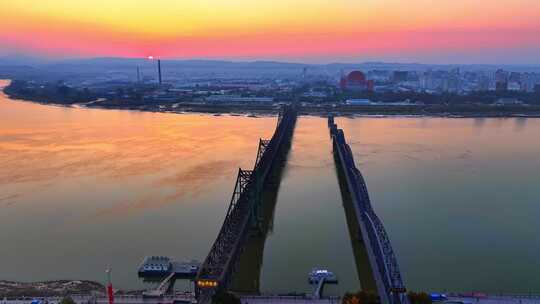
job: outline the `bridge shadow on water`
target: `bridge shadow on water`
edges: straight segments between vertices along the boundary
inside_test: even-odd
[[[285,173],[287,169],[287,161],[291,147],[294,131],[294,126],[287,141],[281,147],[277,155],[276,161],[269,174],[268,182],[264,186],[261,193],[261,202],[260,215],[261,219],[258,228],[252,228],[243,252],[240,256],[233,279],[231,290],[237,293],[255,295],[260,293],[260,281],[264,252],[265,244],[268,234],[272,232],[274,219],[275,208],[277,203],[282,177]]]
[[[369,259],[366,247],[360,230],[358,221],[356,217],[351,194],[347,185],[347,182],[341,165],[339,165],[340,161],[339,156],[335,153],[333,153],[335,162],[335,170],[338,180],[349,233],[357,272],[360,283],[359,289],[363,291],[376,294],[377,292],[377,288],[372,268]]]
[[[258,229],[252,229],[245,248],[240,257],[232,284],[231,291],[241,294],[254,295],[260,294],[260,284],[261,272],[263,265],[265,244],[268,235],[272,232],[273,228],[274,214],[279,194],[282,177],[285,173],[287,169],[287,161],[291,147],[293,136],[289,140],[279,153],[279,160],[272,169],[269,181],[265,186],[262,192],[261,224]],[[357,289],[376,294],[377,290],[372,268],[370,264],[366,248],[360,231],[351,196],[346,181],[342,167],[338,165],[340,161],[338,156],[334,154],[335,163],[334,168],[338,181],[349,234],[354,256],[355,265],[360,284]]]

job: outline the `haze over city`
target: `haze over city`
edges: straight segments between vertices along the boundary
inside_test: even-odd
[[[122,0],[116,1],[12,0],[0,2],[0,55],[22,54],[53,57],[154,57],[183,59],[202,58],[238,60],[272,60],[317,63],[377,61],[453,64],[487,63],[494,64],[540,64],[540,2],[533,0],[493,0],[489,1],[445,0],[435,1],[420,0],[402,1],[398,0],[334,1],[316,0],[282,1],[196,0],[176,1],[170,0],[138,1]]]

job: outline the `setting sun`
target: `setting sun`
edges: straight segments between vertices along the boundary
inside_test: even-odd
[[[252,2],[233,0],[188,0],[184,1],[158,0],[149,2],[133,1],[72,1],[52,0],[46,1],[13,0],[0,2],[0,27],[11,30],[0,32],[0,55],[15,52],[41,53],[53,56],[99,56],[144,57],[150,53],[159,53],[161,58],[273,59],[316,62],[349,62],[353,60],[377,60],[439,62],[454,62],[458,53],[460,63],[505,61],[511,63],[539,61],[540,43],[540,2],[528,0],[495,0],[491,1],[441,0],[435,4],[422,0],[402,1],[394,0],[338,1],[330,2],[322,0],[277,1],[263,0]]]

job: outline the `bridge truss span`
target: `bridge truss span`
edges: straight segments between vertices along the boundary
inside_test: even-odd
[[[259,213],[261,201],[260,195],[280,149],[290,140],[297,116],[296,109],[290,106],[285,106],[280,113],[275,131],[270,140],[260,139],[256,159],[253,170],[245,170],[239,169],[234,191],[222,226],[215,241],[197,275],[196,282],[196,292],[199,303],[209,303],[213,294],[220,289],[224,290],[228,289],[250,231],[259,227],[260,219]]]

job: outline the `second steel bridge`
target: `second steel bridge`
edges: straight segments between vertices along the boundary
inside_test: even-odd
[[[361,173],[356,167],[351,148],[346,142],[343,130],[337,127],[332,116],[328,117],[328,123],[333,142],[334,153],[339,163],[338,165],[344,174],[348,191],[350,194],[356,219],[359,227],[360,233],[364,242],[372,272],[373,278],[376,284],[377,292],[382,303],[400,304],[408,302],[406,292],[397,260],[389,239],[382,222],[373,209],[365,181]]]

